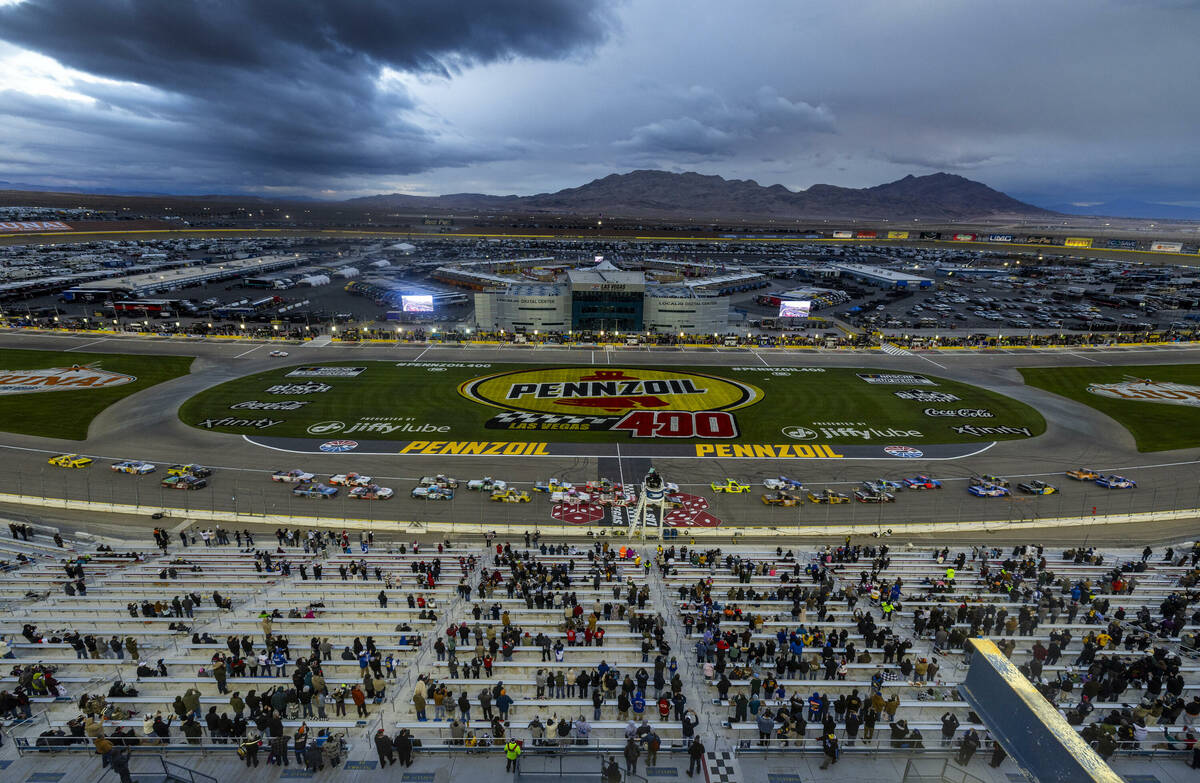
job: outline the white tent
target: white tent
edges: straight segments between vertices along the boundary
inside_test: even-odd
[[[351,278],[359,276],[360,270],[354,267],[347,266],[336,270],[334,274],[343,278]]]
[[[315,287],[329,284],[331,282],[331,278],[327,275],[312,275],[304,277],[299,280],[299,284],[303,285],[307,285]]]

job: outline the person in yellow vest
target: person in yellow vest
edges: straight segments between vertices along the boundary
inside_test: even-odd
[[[506,760],[506,772],[510,771],[519,776],[520,756],[523,752],[520,744],[514,739],[510,739],[505,743],[504,749]]]
[[[955,569],[951,566],[946,568],[946,579],[949,581],[953,581],[955,577]]]

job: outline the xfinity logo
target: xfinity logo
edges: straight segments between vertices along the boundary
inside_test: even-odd
[[[1032,433],[1029,428],[1023,427],[1000,426],[992,427],[986,427],[971,425],[962,425],[960,426],[952,426],[951,429],[958,434],[974,436],[1001,435],[1015,435],[1019,434],[1028,437],[1032,437]]]
[[[206,419],[197,425],[204,428],[212,429],[216,427],[246,427],[262,429],[277,425],[284,422],[283,420],[259,419],[243,419],[228,417],[219,419]]]
[[[945,409],[927,408],[923,411],[926,416],[935,417],[979,418],[991,418],[995,415],[987,409],[971,409],[967,408],[953,409]]]

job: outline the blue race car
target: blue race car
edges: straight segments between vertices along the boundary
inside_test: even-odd
[[[1011,490],[1006,487],[988,483],[981,483],[968,486],[968,492],[974,496],[983,497],[1002,497],[1011,495]]]
[[[1104,488],[1111,489],[1115,488],[1126,489],[1136,488],[1137,485],[1135,481],[1118,475],[1114,475],[1103,476],[1095,479],[1095,483]]]
[[[302,483],[293,488],[292,493],[297,496],[311,498],[326,499],[334,497],[338,494],[338,488],[321,483]]]
[[[911,489],[937,489],[942,487],[942,482],[924,475],[918,475],[904,480],[904,487]]]

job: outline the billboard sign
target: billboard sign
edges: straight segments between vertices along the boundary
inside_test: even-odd
[[[873,231],[858,231],[856,237],[862,239],[873,239],[877,237],[877,232]]]
[[[7,221],[5,222],[0,222],[0,233],[21,232],[54,231],[68,231],[73,229],[67,224],[60,221]]]
[[[1181,252],[1183,247],[1182,243],[1175,242],[1154,241],[1156,242],[1151,243],[1150,250],[1158,252]]]
[[[988,235],[988,242],[1001,242],[1006,243],[1013,242],[1014,238],[1013,235],[1005,234],[992,234]]]
[[[1064,242],[1064,247],[1085,248],[1091,248],[1093,243],[1093,239],[1084,237],[1067,237]]]
[[[888,239],[909,239],[909,231],[890,231],[886,233]]]
[[[1133,250],[1137,249],[1137,241],[1130,239],[1111,239],[1107,241],[1107,247],[1111,249],[1118,249]]]
[[[832,235],[834,239],[848,239],[853,238],[853,232],[849,231],[840,230],[838,231],[834,231]]]
[[[939,240],[941,236],[940,232],[928,231],[921,231],[919,237],[923,240]]]
[[[811,300],[781,300],[778,317],[783,318],[808,318],[811,310]]]
[[[432,295],[402,295],[402,311],[407,312],[430,313],[434,312],[433,299]]]
[[[1028,236],[1025,240],[1024,244],[1043,245],[1053,245],[1053,238],[1049,236]]]
[[[974,241],[977,239],[977,235],[972,233],[957,233],[953,235],[953,241]]]

